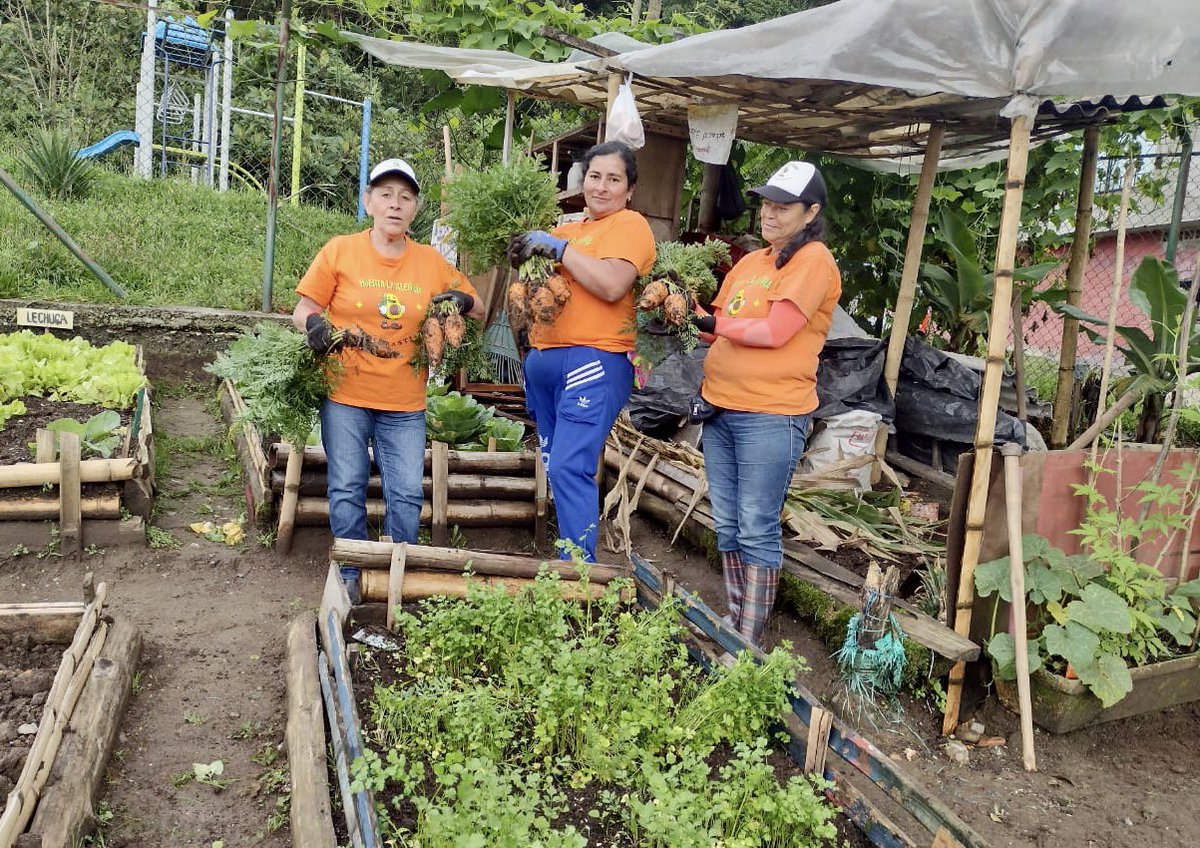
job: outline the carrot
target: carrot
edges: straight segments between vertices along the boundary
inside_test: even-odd
[[[564,304],[571,298],[571,290],[565,279],[557,275],[550,278],[545,285],[551,292],[559,306]]]
[[[553,323],[561,309],[552,292],[549,288],[544,286],[538,288],[530,298],[529,307],[532,318],[536,323],[547,324]]]
[[[461,314],[457,313],[453,313],[443,317],[443,326],[446,343],[451,347],[458,348],[463,342],[466,331],[466,323]]]
[[[510,284],[507,293],[507,312],[510,325],[515,332],[525,329],[529,323],[529,312],[527,302],[527,289],[525,283],[519,280]]]
[[[687,299],[683,294],[677,291],[672,291],[665,299],[663,306],[664,316],[666,323],[677,327],[682,326],[687,316]]]
[[[444,334],[441,324],[436,317],[431,316],[423,324],[422,332],[424,344],[430,366],[435,369],[440,363],[444,350]]]
[[[638,307],[645,310],[653,309],[661,306],[669,294],[669,290],[666,284],[661,280],[654,280],[647,284],[643,291]]]

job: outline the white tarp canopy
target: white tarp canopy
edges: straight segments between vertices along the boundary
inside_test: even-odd
[[[707,33],[619,56],[609,63],[648,77],[705,77],[741,75],[765,79],[805,79],[838,80],[898,88],[914,94],[948,93],[973,98],[1006,98],[1020,94],[1048,97],[1088,98],[1106,95],[1120,97],[1168,94],[1200,96],[1200,2],[1193,0],[858,0],[845,0],[739,29]]]

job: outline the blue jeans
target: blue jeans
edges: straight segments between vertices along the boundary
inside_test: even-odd
[[[524,361],[524,370],[527,408],[535,423],[543,458],[553,495],[560,539],[572,541],[582,549],[588,561],[594,561],[599,517],[599,495],[595,477],[599,459],[610,430],[632,389],[633,368],[627,356],[586,346],[530,350]]]
[[[811,416],[725,411],[703,425],[703,450],[718,547],[721,552],[740,551],[744,564],[779,569],[783,558],[780,518],[789,482],[806,445]]]
[[[339,403],[326,399],[320,413],[322,440],[327,458],[327,483],[331,532],[335,537],[364,540],[368,538],[366,502],[371,466],[368,444],[372,445],[380,473],[386,507],[385,532],[396,542],[416,543],[423,497],[422,484],[426,428],[424,411],[404,412],[374,410]]]

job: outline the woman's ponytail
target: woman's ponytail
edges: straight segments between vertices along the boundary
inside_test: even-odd
[[[777,269],[783,268],[796,252],[809,243],[815,241],[823,242],[825,235],[825,224],[823,214],[819,214],[806,225],[792,240],[779,251],[775,264]]]

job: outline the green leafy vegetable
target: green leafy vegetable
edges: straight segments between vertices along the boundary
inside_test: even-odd
[[[135,347],[119,340],[97,348],[79,337],[63,340],[47,333],[37,334],[26,330],[0,336],[0,403],[31,395],[122,410],[131,406],[136,392],[145,384],[145,378],[137,364]]]
[[[427,396],[426,424],[427,434],[430,440],[445,442],[452,445],[474,442],[483,434],[494,414],[492,409],[484,406],[469,395],[463,395],[456,391],[452,391],[443,396]]]
[[[304,335],[274,323],[260,322],[254,329],[235,340],[206,370],[215,375],[232,381],[246,402],[246,412],[238,418],[252,423],[266,436],[278,436],[294,445],[304,445],[317,422],[320,406],[331,390],[340,372],[335,359],[318,356],[307,345]]]
[[[8,419],[23,415],[27,412],[27,407],[21,399],[16,399],[5,403],[0,403],[0,428],[2,428]]]
[[[509,452],[521,450],[525,432],[524,425],[519,422],[497,416],[488,419],[483,431],[476,442],[469,444],[459,445],[460,449],[475,451],[482,451],[487,449],[489,438],[494,438],[496,443],[495,450]]]
[[[48,423],[45,427],[55,433],[56,453],[58,449],[58,434],[69,432],[78,435],[80,439],[82,456],[99,456],[105,458],[109,458],[120,443],[122,429],[119,414],[112,410],[105,410],[93,416],[83,423],[70,418],[60,418]]]
[[[516,155],[508,164],[497,164],[481,171],[465,171],[449,181],[444,190],[449,205],[448,224],[454,230],[458,252],[467,258],[473,273],[481,273],[498,266],[507,267],[506,249],[512,235],[530,230],[549,228],[559,215],[556,180],[535,159]]]

